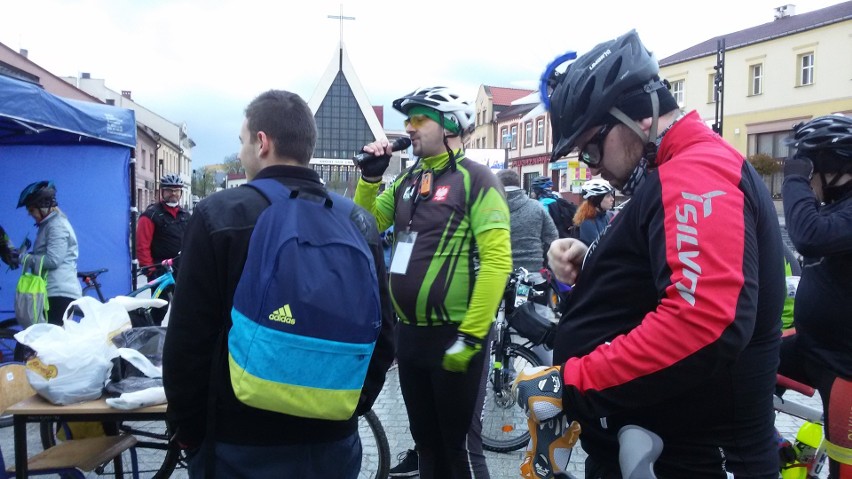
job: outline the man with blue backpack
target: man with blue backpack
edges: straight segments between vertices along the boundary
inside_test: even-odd
[[[240,134],[241,148],[239,157],[250,181],[247,186],[221,191],[200,202],[188,224],[182,252],[182,260],[163,357],[168,416],[177,445],[187,450],[190,477],[289,477],[355,478],[359,474],[362,449],[357,429],[357,416],[368,411],[377,397],[394,356],[393,321],[380,238],[374,217],[347,199],[326,190],[309,164],[317,134],[312,111],[302,99],[291,92],[270,90],[250,102]]]

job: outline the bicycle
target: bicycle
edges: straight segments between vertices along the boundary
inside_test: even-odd
[[[158,268],[162,268],[165,272],[130,292],[126,296],[135,297],[147,292],[153,298],[164,299],[170,303],[172,299],[175,283],[173,265],[176,258],[163,260],[160,264],[139,267],[139,276],[145,275],[145,271],[153,271]],[[101,288],[102,284],[98,280],[98,275],[109,271],[103,268],[98,270],[80,272],[76,274],[83,284],[83,294],[93,294],[102,302],[108,301],[104,296]],[[157,325],[162,321],[162,316],[152,313],[151,309],[134,311],[130,314],[133,327]]]
[[[362,457],[361,470],[359,473],[359,479],[387,479],[390,469],[390,449],[387,437],[381,422],[375,412],[371,410],[359,417],[358,425],[358,429],[362,445]]]
[[[176,468],[186,466],[184,452],[170,443],[171,432],[163,421],[142,421],[113,424],[104,423],[104,432],[111,434],[122,432],[132,434],[137,437],[138,466],[137,471],[143,477],[151,477],[155,479],[170,477]],[[162,266],[166,272],[126,295],[136,297],[146,292],[150,292],[152,298],[162,298],[171,301],[171,291],[175,283],[173,273],[173,259],[168,259],[157,265],[140,267],[140,271],[151,270]],[[52,421],[43,421],[40,425],[40,434],[42,443],[45,448],[55,445],[59,434],[70,438],[71,432],[67,423],[59,423]],[[77,276],[82,281],[84,294],[96,296],[101,302],[106,302],[98,277],[109,270],[103,268],[98,270],[78,272]],[[133,327],[155,326],[157,322],[150,307],[129,312]]]
[[[785,398],[778,394],[773,397],[773,405],[776,412],[798,418],[798,431],[795,439],[800,439],[805,432],[815,432],[814,428],[819,428],[819,438],[817,444],[801,445],[797,440],[791,441],[787,439],[779,446],[782,459],[781,477],[785,479],[820,478],[824,468],[827,464],[827,455],[823,432],[824,422],[824,416],[823,411]],[[813,397],[816,392],[814,388],[778,374],[777,383],[779,387],[797,392],[807,397]]]
[[[528,444],[530,437],[527,427],[527,417],[521,408],[516,406],[516,400],[511,390],[512,384],[517,374],[525,368],[543,365],[543,361],[531,348],[546,343],[556,325],[536,311],[537,304],[547,304],[551,301],[550,282],[538,273],[530,273],[521,267],[510,275],[495,322],[490,354],[491,367],[488,373],[485,402],[482,417],[482,440],[484,449],[495,452],[508,452],[521,449]]]

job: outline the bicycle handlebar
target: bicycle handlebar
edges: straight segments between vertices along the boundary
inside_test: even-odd
[[[139,270],[152,270],[159,267],[165,267],[170,268],[174,265],[174,261],[181,255],[179,254],[173,258],[166,259],[158,263],[153,264],[149,265],[139,266]]]
[[[623,479],[652,479],[656,477],[653,471],[653,464],[660,455],[663,448],[663,441],[657,434],[636,425],[628,425],[621,428],[618,433],[619,449],[619,462]]]
[[[780,374],[776,374],[776,380],[777,386],[782,387],[786,389],[790,389],[800,393],[806,396],[812,397],[815,393],[815,389],[812,387],[803,383],[794,380]]]

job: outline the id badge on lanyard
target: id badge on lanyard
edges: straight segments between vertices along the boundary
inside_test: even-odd
[[[396,234],[396,243],[390,267],[390,273],[404,275],[406,272],[417,236],[417,232],[410,231],[407,231]]]

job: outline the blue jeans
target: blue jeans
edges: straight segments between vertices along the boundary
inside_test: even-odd
[[[283,478],[306,478],[353,479],[357,478],[361,467],[362,449],[360,438],[357,431],[352,435],[337,441],[320,443],[289,445],[249,446],[216,442],[214,446],[215,450],[214,469],[216,478],[276,479]],[[204,478],[206,463],[205,458],[206,444],[188,459],[189,478]]]

